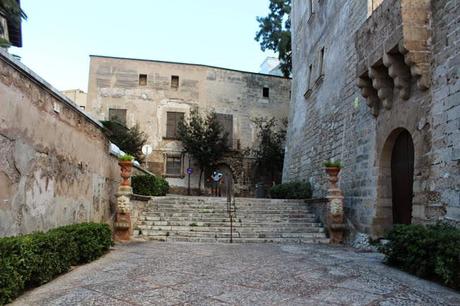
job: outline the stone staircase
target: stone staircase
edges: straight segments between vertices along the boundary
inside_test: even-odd
[[[165,197],[151,198],[145,209],[140,215],[134,230],[134,237],[152,240],[169,241],[202,242],[230,242],[231,233],[229,212],[226,198],[200,197],[169,196]],[[233,219],[232,226],[233,242],[238,243],[262,242],[283,243],[329,243],[322,226],[303,201],[295,200],[285,200],[242,198],[236,198],[230,210]]]

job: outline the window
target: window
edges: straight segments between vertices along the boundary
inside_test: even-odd
[[[217,113],[216,116],[217,120],[222,127],[225,134],[226,132],[228,136],[227,140],[227,144],[232,150],[233,146],[233,115],[227,114],[221,114]]]
[[[167,121],[166,134],[166,138],[175,139],[177,139],[177,128],[178,124],[184,117],[184,113],[182,112],[167,112]]]
[[[308,88],[306,89],[311,89],[312,85],[311,87],[311,79],[313,67],[311,63],[309,66],[309,68],[307,82],[307,86]]]
[[[263,97],[265,98],[269,98],[269,89],[268,87],[264,87],[263,90]]]
[[[174,75],[172,76],[171,77],[171,88],[176,89],[178,89],[179,85],[179,76]]]
[[[324,57],[325,49],[324,47],[320,49],[319,68],[319,73],[318,78],[321,78],[324,74]]]
[[[109,119],[110,121],[114,121],[126,126],[126,116],[127,110],[125,109],[109,109]]]
[[[310,18],[314,13],[314,0],[309,0]]]
[[[145,74],[139,74],[139,86],[146,86],[147,84],[147,75]]]
[[[168,176],[173,176],[178,177],[182,176],[182,156],[178,155],[168,155],[166,156],[165,169],[165,175]]]

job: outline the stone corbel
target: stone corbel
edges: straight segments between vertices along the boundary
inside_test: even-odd
[[[385,67],[381,66],[378,66],[369,68],[369,77],[372,81],[372,86],[377,90],[377,94],[379,98],[382,102],[383,107],[387,109],[391,109],[393,101],[393,82],[387,72]]]
[[[380,107],[380,101],[378,97],[377,92],[372,86],[372,84],[371,80],[367,77],[362,76],[358,78],[357,86],[361,89],[361,93],[362,95],[366,100],[367,104],[371,109],[371,111],[374,116],[378,116]]]
[[[410,69],[406,64],[405,66],[404,58],[400,53],[395,54],[385,53],[383,57],[383,63],[388,69],[388,74],[393,80],[395,88],[399,89],[399,94],[400,98],[405,100],[409,99],[410,95],[411,74]]]
[[[427,90],[430,86],[431,82],[430,67],[430,52],[426,51],[410,51],[406,45],[402,41],[398,47],[399,51],[403,54],[405,59],[405,63],[410,67],[410,74],[417,79],[417,85],[420,90]]]

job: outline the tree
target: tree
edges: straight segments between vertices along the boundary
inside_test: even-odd
[[[271,182],[280,182],[284,159],[287,123],[287,119],[278,120],[274,117],[270,119],[262,117],[259,117],[252,120],[257,129],[258,145],[254,147],[251,151],[256,160],[256,171],[262,176],[269,176]]]
[[[21,19],[27,19],[27,16],[21,8],[17,0],[0,0],[0,15],[5,17],[8,23],[20,24]],[[0,38],[0,47],[6,48],[10,46],[10,44],[8,40]],[[6,30],[0,22],[0,35],[4,34]]]
[[[148,138],[145,133],[141,131],[139,125],[137,124],[131,128],[127,128],[122,124],[116,121],[102,121],[102,123],[107,129],[106,133],[111,142],[118,146],[122,151],[135,157],[136,160],[140,161],[144,160],[143,159],[142,147],[146,144]]]
[[[209,169],[223,157],[225,153],[229,151],[228,142],[228,134],[223,132],[223,128],[218,121],[216,113],[211,111],[201,115],[197,107],[191,110],[189,120],[182,119],[178,124],[178,139],[182,142],[185,152],[189,154],[196,162],[200,168],[199,185],[199,190],[201,190],[201,183],[203,174],[206,169]]]
[[[290,16],[291,8],[291,0],[270,0],[269,9],[270,11],[267,17],[257,17],[257,21],[259,22],[259,31],[256,33],[255,40],[259,42],[261,47],[262,51],[268,50],[272,50],[277,53],[280,61],[280,68],[286,78],[291,75],[292,64],[291,39],[291,34],[290,30],[291,24]]]

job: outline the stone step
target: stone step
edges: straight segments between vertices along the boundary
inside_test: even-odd
[[[153,222],[171,222],[168,224],[175,224],[179,223],[181,224],[192,223],[217,224],[230,224],[229,218],[210,219],[197,216],[183,218],[173,217],[174,218],[163,217],[153,220],[139,220],[139,224],[148,224],[153,225],[152,221]],[[242,223],[245,224],[253,224],[262,226],[268,224],[300,224],[317,223],[316,218],[299,218],[297,219],[293,218],[280,220],[282,219],[243,219],[235,218],[233,221],[234,224]]]
[[[242,234],[251,233],[281,233],[285,232],[294,233],[303,233],[324,232],[323,228],[319,226],[301,227],[298,228],[286,227],[279,228],[275,227],[256,227],[237,226],[233,227],[233,232],[238,232]],[[225,232],[230,232],[230,227],[211,227],[189,226],[157,226],[139,225],[135,228],[138,230],[145,231],[174,232],[197,232],[210,233],[214,232],[218,233]]]
[[[231,235],[230,230],[230,221],[227,202],[225,198],[215,198],[169,196],[153,198],[139,218],[134,234],[140,238],[164,241],[217,242],[228,243]],[[285,200],[237,198],[235,202],[235,209],[232,213],[233,217],[233,235],[235,242],[247,243],[251,242],[296,243],[302,243],[327,242],[324,229],[310,209],[303,201],[293,200]]]
[[[233,226],[237,226],[252,227],[256,228],[259,227],[267,227],[272,226],[278,228],[282,227],[289,228],[317,227],[321,227],[321,224],[317,222],[288,222],[284,223],[278,222],[265,222],[261,223],[247,222],[237,222],[233,222]],[[139,225],[146,226],[190,226],[191,222],[187,220],[185,221],[176,221],[173,220],[169,221],[143,221],[138,223]],[[195,222],[197,226],[204,227],[218,227],[222,226],[229,227],[230,223],[229,219],[224,222],[209,222],[209,220],[201,221]]]
[[[270,239],[264,238],[234,238],[232,243],[265,243],[300,244],[310,244],[317,243],[328,244],[330,240],[322,236],[321,238],[274,238]],[[214,238],[192,237],[170,237],[163,238],[165,237],[148,237],[149,240],[166,241],[184,242],[203,243],[229,243],[231,239],[227,238]]]
[[[276,233],[271,232],[249,233],[242,233],[234,232],[233,235],[234,238],[243,239],[284,239],[282,238],[290,239],[295,238],[300,239],[304,239],[325,238],[324,233],[315,232],[311,233],[292,233],[288,232]],[[180,232],[158,231],[143,231],[137,236],[146,237],[163,237],[166,239],[182,237],[186,238],[190,237],[207,238],[230,238],[231,235],[230,232],[194,232],[186,231]]]

